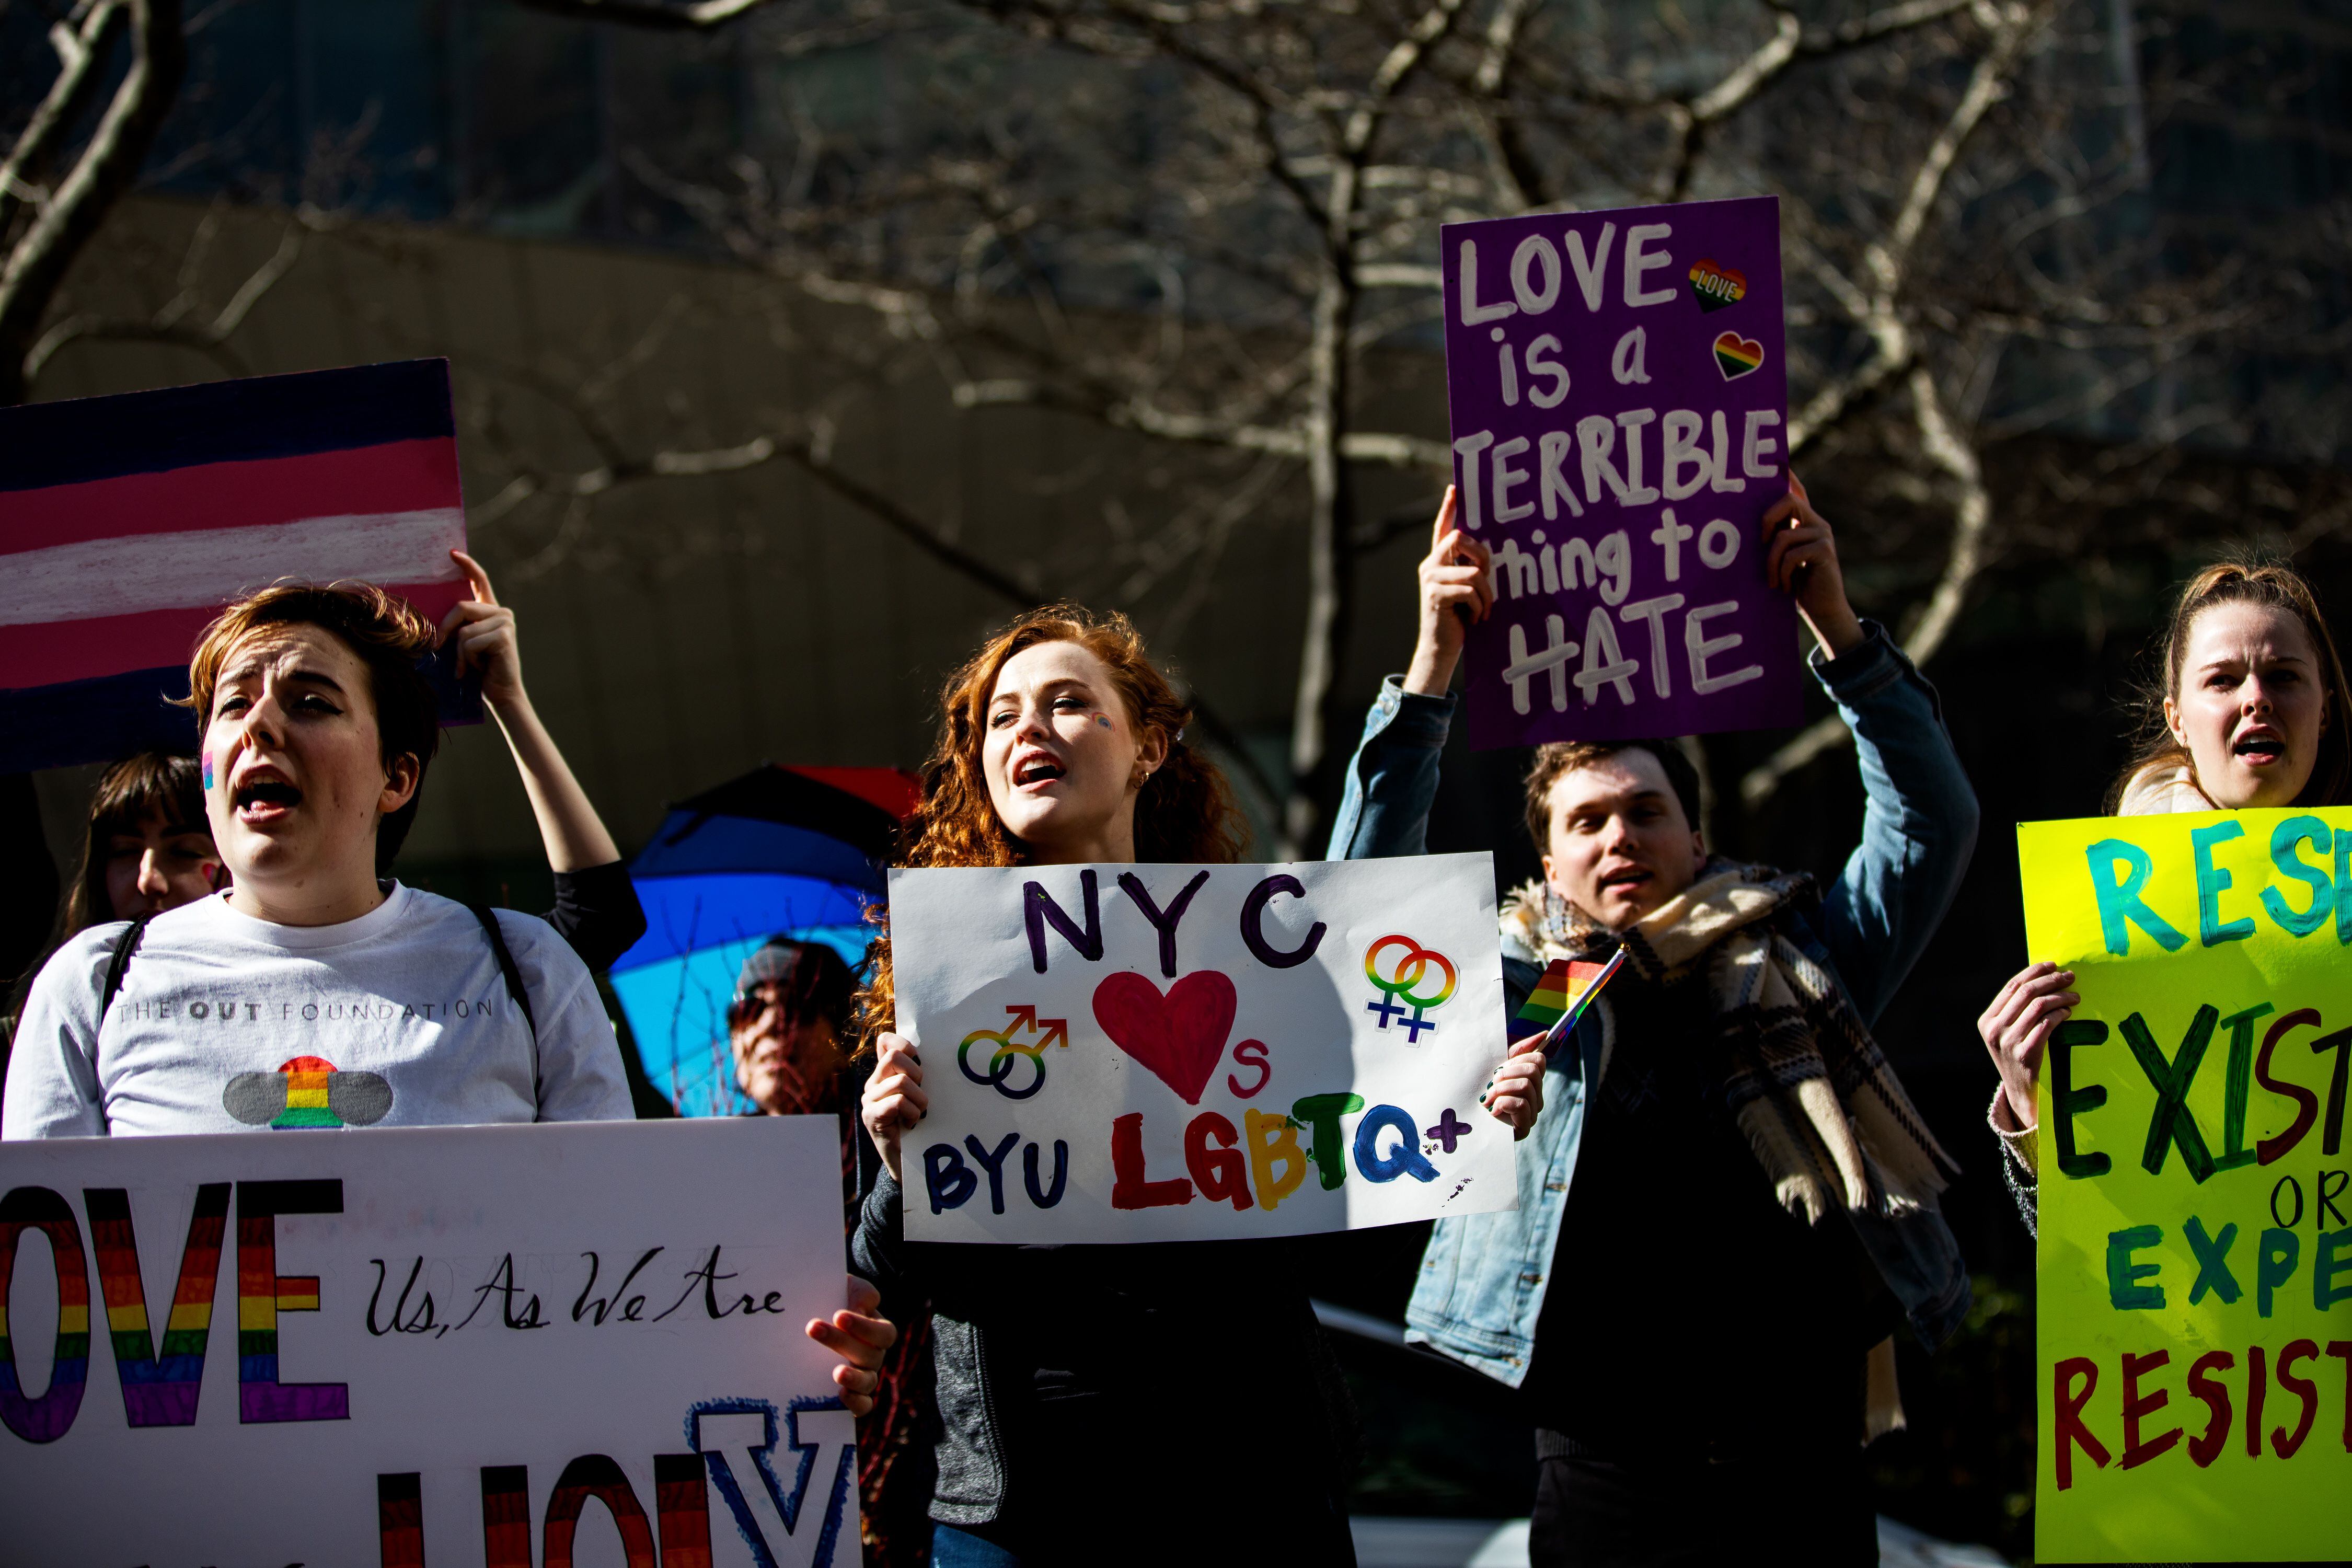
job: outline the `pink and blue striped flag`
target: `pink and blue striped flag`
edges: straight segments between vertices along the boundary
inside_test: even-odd
[[[461,573],[446,553],[467,542],[446,362],[436,358],[0,409],[0,773],[110,759],[147,748],[194,750],[194,720],[170,700],[188,695],[187,665],[199,634],[225,604],[278,579],[364,579],[404,595],[436,620],[467,594]],[[454,689],[432,669],[451,719]]]

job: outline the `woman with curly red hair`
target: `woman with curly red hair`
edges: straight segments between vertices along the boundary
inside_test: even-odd
[[[860,1108],[877,1157],[864,1163],[854,1259],[892,1298],[929,1297],[939,1416],[932,1559],[937,1567],[1254,1560],[1308,1565],[1353,1563],[1341,1489],[1345,1397],[1284,1244],[1276,1241],[1048,1247],[914,1245],[903,1237],[900,1142],[927,1109],[918,1043],[895,1033],[891,951],[886,931],[861,1011],[877,1056]],[[1183,738],[1190,712],[1127,620],[1063,605],[1025,614],[990,640],[945,685],[940,729],[902,864],[916,867],[1234,861],[1246,829],[1217,766]],[[1282,1369],[1276,1391],[1244,1375],[1250,1367]]]

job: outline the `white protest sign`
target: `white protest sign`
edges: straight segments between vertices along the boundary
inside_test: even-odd
[[[889,891],[898,1028],[920,1047],[929,1114],[903,1141],[906,1235],[917,1240],[1018,1243],[1138,1242],[1290,1235],[1369,1226],[1516,1206],[1511,1131],[1476,1102],[1507,1047],[1490,856],[1467,854],[1349,862],[1198,866],[1160,864],[892,870]]]
[[[829,1378],[835,1358],[803,1332],[845,1298],[839,1133],[832,1117],[79,1140],[0,1145],[0,1514],[6,1563],[22,1565],[283,1563],[505,1568],[775,1568],[859,1563],[854,1426]]]

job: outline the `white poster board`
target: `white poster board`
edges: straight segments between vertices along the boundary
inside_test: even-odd
[[[1516,1206],[1511,1131],[1476,1101],[1507,1047],[1490,857],[1485,854],[1269,865],[1120,865],[892,870],[889,891],[898,1026],[920,1049],[929,1113],[903,1142],[906,1235],[916,1240],[1035,1244],[1190,1240],[1329,1232]]]
[[[804,1337],[804,1324],[841,1305],[845,1289],[837,1122],[812,1118],[56,1141],[0,1145],[0,1278],[7,1280],[0,1394],[0,1558],[16,1568],[216,1564],[629,1568],[858,1563],[854,1421],[838,1405],[832,1354]]]

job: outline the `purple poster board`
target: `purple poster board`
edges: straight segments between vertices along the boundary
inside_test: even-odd
[[[1764,582],[1760,517],[1784,491],[1787,400],[1777,197],[1758,197],[1447,225],[1442,230],[1448,391],[1461,525],[1495,551],[1496,613],[1469,633],[1465,670],[1470,742],[1477,749],[1788,726],[1802,718],[1794,605]]]

